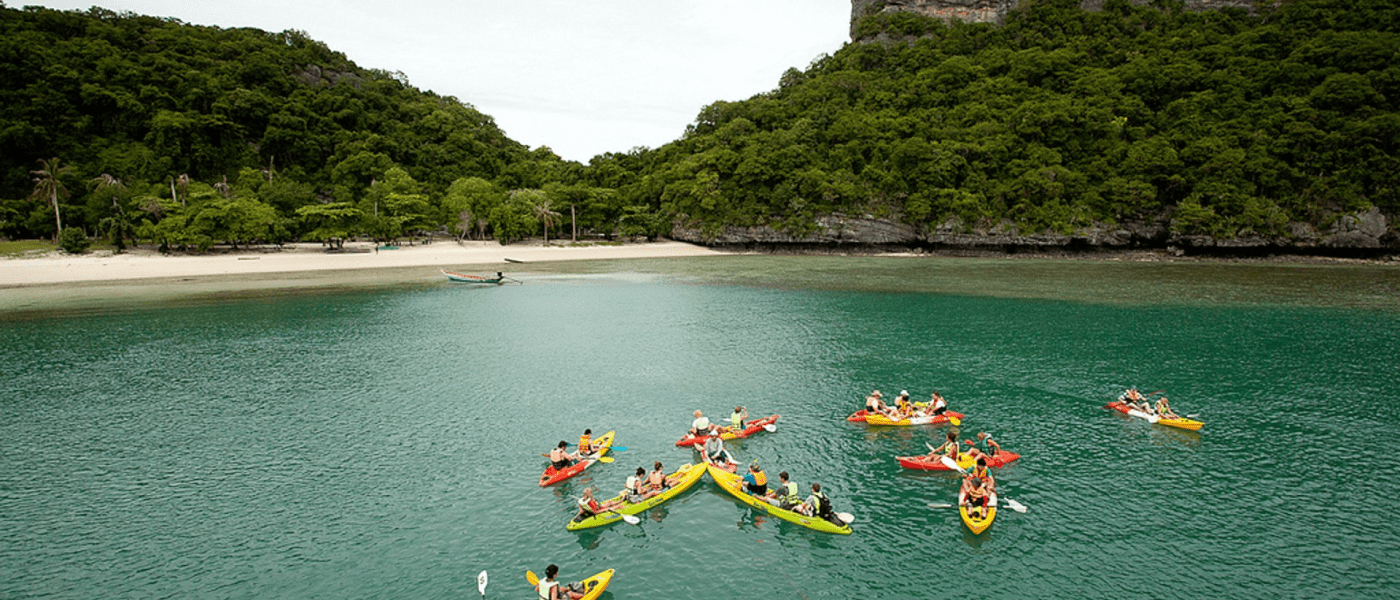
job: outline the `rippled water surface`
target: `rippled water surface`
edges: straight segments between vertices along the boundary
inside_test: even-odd
[[[392,290],[261,299],[0,323],[0,598],[464,598],[477,597],[476,573],[490,571],[489,598],[529,598],[523,572],[557,562],[568,580],[616,567],[610,598],[1232,598],[1397,597],[1400,593],[1400,316],[1395,269],[848,258],[737,257],[534,267],[523,286],[479,289],[437,283]],[[830,536],[753,513],[707,480],[633,525],[568,533],[573,500],[589,484],[614,492],[633,468],[661,459],[670,469],[695,457],[674,445],[696,408],[721,416],[738,403],[756,414],[781,413],[778,429],[732,445],[735,454],[828,488],[837,509],[857,515],[853,536]],[[925,397],[936,388],[967,416],[962,432],[989,431],[1023,460],[997,473],[1000,492],[1030,507],[1025,515],[1003,510],[987,533],[973,537],[951,510],[927,507],[955,500],[955,477],[902,470],[893,457],[921,452],[947,428],[873,428],[843,420],[873,388]],[[545,451],[586,428],[617,431],[618,460],[551,489],[536,486]],[[1200,434],[1145,424],[1099,408],[1127,385],[1168,392],[1177,408],[1208,422]]]

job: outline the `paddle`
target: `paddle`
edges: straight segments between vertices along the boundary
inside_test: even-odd
[[[763,426],[764,430],[771,433],[776,431],[776,426],[772,423],[768,423]]]
[[[477,579],[479,592],[484,600],[484,592],[487,586],[488,578],[487,571],[484,570],[480,572]]]
[[[609,450],[615,452],[620,452],[627,451],[629,448],[622,446],[608,446]],[[568,446],[575,446],[578,444],[570,443],[569,442]]]
[[[855,518],[853,514],[844,512],[833,513],[848,526],[853,522]]]
[[[952,425],[956,426],[960,426],[961,425],[961,421],[959,418],[955,417],[949,417],[949,421]]]
[[[531,571],[527,569],[526,575],[527,581],[532,585],[538,585],[540,579]]]
[[[1028,508],[1015,500],[998,497],[998,501],[1004,503],[1009,508],[1019,513],[1026,513]],[[957,508],[958,506],[953,504],[939,503],[930,503],[926,506],[930,508],[940,509],[949,508]]]

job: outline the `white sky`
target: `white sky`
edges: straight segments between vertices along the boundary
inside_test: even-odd
[[[532,147],[548,146],[563,158],[583,162],[603,152],[625,152],[639,146],[655,148],[678,138],[704,105],[719,100],[741,100],[777,87],[779,76],[789,67],[803,69],[820,54],[836,52],[848,39],[851,0],[346,0],[309,2],[294,0],[8,0],[10,8],[33,4],[67,10],[93,6],[222,27],[253,27],[274,32],[297,29],[341,52],[361,67],[403,72],[415,87],[454,97],[493,117],[509,137]]]

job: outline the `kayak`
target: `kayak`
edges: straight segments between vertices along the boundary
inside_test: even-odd
[[[1192,431],[1200,430],[1204,423],[1196,420],[1181,418],[1168,418],[1148,413],[1129,407],[1122,401],[1110,402],[1106,407],[1127,415],[1144,419],[1151,423],[1179,428]]]
[[[883,414],[868,414],[863,421],[870,425],[891,426],[907,426],[931,424],[936,425],[946,423],[952,418],[963,419],[964,414],[950,411],[940,415],[930,415],[910,417],[898,420],[894,420]]]
[[[900,465],[907,469],[942,471],[947,471],[951,470],[942,462],[940,457],[929,458],[925,455],[918,456],[907,456],[895,457]],[[1020,454],[1004,451],[1000,451],[993,455],[987,455],[987,467],[992,468],[1000,468],[1020,458]],[[959,454],[957,465],[964,469],[969,469],[977,463],[967,453]]]
[[[594,453],[570,466],[563,469],[557,469],[551,464],[544,472],[539,483],[541,487],[552,485],[570,478],[580,473],[603,456],[607,452],[613,441],[615,431],[610,431],[591,442],[595,449]]]
[[[706,471],[705,464],[684,465],[668,476],[668,480],[678,478],[671,487],[638,503],[625,503],[613,511],[605,512],[580,520],[576,517],[567,523],[566,529],[572,531],[608,525],[620,521],[623,514],[632,515],[645,511],[669,500],[691,488],[701,479]],[[622,500],[622,493],[609,501]]]
[[[745,428],[737,434],[727,431],[721,433],[720,438],[725,441],[736,439],[745,438],[759,431],[763,430],[766,425],[773,424],[780,416],[775,414],[745,424]],[[711,436],[692,436],[688,434],[674,444],[679,447],[688,446],[705,443]]]
[[[838,524],[819,517],[809,517],[798,512],[776,506],[744,490],[742,477],[723,470],[713,465],[708,465],[707,470],[712,479],[733,496],[756,510],[811,529],[827,533],[849,535],[852,531],[847,523]]]
[[[580,600],[595,600],[602,595],[608,586],[615,572],[615,569],[608,569],[593,576],[578,582],[583,585],[586,591]],[[537,585],[539,579],[533,572],[527,571],[527,580],[533,583],[531,585]]]
[[[997,496],[994,492],[989,495],[988,501],[988,505],[985,518],[977,519],[969,515],[968,509],[964,504],[966,500],[966,495],[965,491],[960,491],[959,498],[959,512],[964,523],[973,534],[980,534],[988,528],[992,523],[996,516]]]
[[[601,596],[608,586],[615,572],[615,569],[608,569],[582,581],[582,583],[587,591],[581,600],[595,600]]]

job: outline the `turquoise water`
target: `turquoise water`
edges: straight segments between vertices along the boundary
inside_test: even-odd
[[[1126,265],[1105,263],[738,257],[538,267],[519,287],[406,286],[402,289],[250,300],[0,324],[0,598],[190,597],[477,598],[476,573],[489,571],[488,598],[529,598],[523,572],[557,562],[568,580],[616,567],[608,598],[1082,597],[1087,598],[1398,597],[1400,588],[1397,476],[1400,472],[1400,310],[1393,306],[1398,274],[1387,268],[1283,268],[1266,265]],[[588,484],[614,492],[634,467],[662,460],[669,470],[696,457],[674,445],[697,408],[719,416],[738,403],[756,414],[781,413],[778,429],[731,445],[735,455],[828,489],[838,510],[856,514],[853,536],[831,536],[755,514],[707,480],[633,525],[567,533],[574,498]],[[997,473],[1000,492],[1030,507],[1025,515],[1003,510],[986,534],[971,536],[953,511],[926,506],[954,501],[958,481],[951,475],[903,471],[892,457],[920,452],[946,428],[872,428],[842,420],[872,388],[924,397],[936,388],[966,417],[962,432],[989,431],[1023,460]],[[551,489],[536,486],[545,451],[586,428],[618,431],[619,459]],[[1200,434],[1153,426],[1099,408],[1128,385],[1168,392],[1177,408],[1208,422]]]

